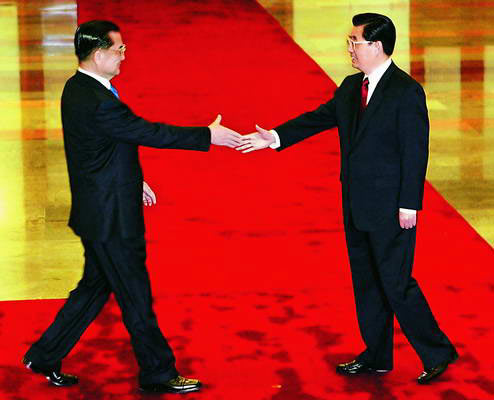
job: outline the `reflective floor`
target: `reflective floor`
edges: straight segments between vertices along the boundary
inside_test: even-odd
[[[494,247],[494,28],[494,8],[490,2],[406,0],[376,1],[370,8],[367,0],[259,0],[261,4],[273,15],[294,39],[327,73],[338,85],[347,74],[353,73],[346,50],[345,38],[351,28],[352,15],[362,12],[377,12],[390,16],[397,27],[397,42],[393,60],[403,69],[407,71],[423,85],[427,94],[431,128],[429,165],[427,179],[458,211],[490,245]]]
[[[0,221],[2,278],[0,282],[0,300],[66,297],[68,292],[80,278],[82,249],[79,241],[66,226],[70,200],[63,147],[59,106],[61,91],[66,80],[76,68],[76,61],[73,52],[73,35],[76,24],[76,7],[73,1],[2,1],[0,3],[0,83],[0,120],[0,177],[3,183],[0,187]]]
[[[76,25],[76,3],[68,0],[0,0],[0,132],[0,179],[0,232],[2,236],[0,258],[3,274],[0,284],[0,300],[65,297],[80,277],[82,249],[79,242],[66,225],[70,201],[61,130],[59,100],[63,84],[76,68],[72,40]],[[373,8],[392,17],[398,29],[398,41],[394,61],[423,84],[427,93],[431,122],[431,155],[427,179],[492,246],[494,242],[494,29],[494,8],[480,2],[396,0],[379,2]],[[353,72],[346,52],[345,37],[350,29],[351,15],[368,10],[368,2],[344,0],[260,0],[261,4],[279,20],[281,24],[302,48],[339,84],[345,75]]]

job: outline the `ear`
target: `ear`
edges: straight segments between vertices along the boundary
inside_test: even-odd
[[[101,60],[103,55],[101,51],[101,49],[97,49],[92,53],[91,57],[92,61],[98,65]]]
[[[381,41],[376,41],[375,43],[374,41],[377,50],[379,51],[377,52],[383,52],[384,50],[383,51],[383,46]]]

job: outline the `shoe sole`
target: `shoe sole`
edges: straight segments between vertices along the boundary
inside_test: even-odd
[[[391,370],[376,370],[370,369],[372,370],[368,370],[356,372],[352,372],[342,371],[336,370],[337,373],[341,375],[353,376],[357,375],[368,374],[383,374],[391,372]]]
[[[160,391],[152,391],[144,389],[140,387],[139,390],[144,393],[147,394],[160,394],[164,393],[177,394],[184,394],[193,392],[197,392],[201,390],[201,387],[196,387],[188,389],[172,390],[174,389],[167,389]]]
[[[46,379],[53,385],[57,387],[67,387],[76,385],[78,382],[71,383],[65,384],[55,383],[57,382],[52,381],[50,377],[49,376],[45,376]]]

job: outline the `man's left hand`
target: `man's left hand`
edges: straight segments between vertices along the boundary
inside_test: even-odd
[[[400,225],[402,229],[410,229],[416,226],[417,218],[417,214],[403,211],[399,210],[399,219]]]
[[[146,182],[143,182],[143,204],[146,206],[151,206],[155,204],[156,204],[156,197],[155,193],[154,193]]]

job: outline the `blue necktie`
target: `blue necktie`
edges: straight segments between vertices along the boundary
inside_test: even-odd
[[[119,99],[119,95],[117,89],[111,85],[110,84],[110,89],[113,94]]]

